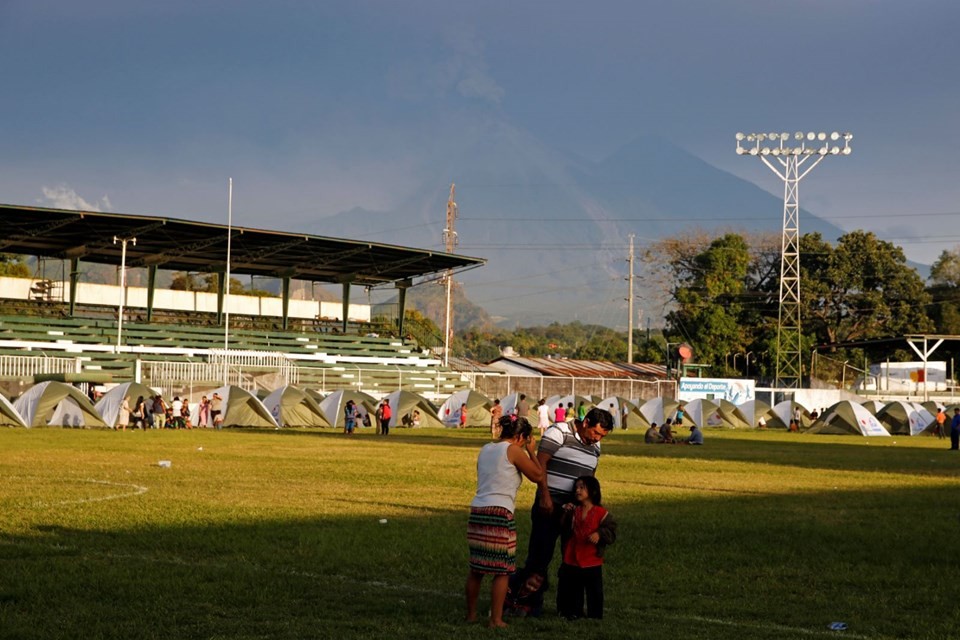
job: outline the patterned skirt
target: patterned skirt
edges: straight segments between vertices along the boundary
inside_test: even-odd
[[[508,575],[514,573],[516,568],[516,549],[517,545],[516,526],[513,513],[502,507],[482,507],[480,508],[471,508],[467,529],[467,539],[470,553],[469,566],[474,571],[486,574],[498,574]]]

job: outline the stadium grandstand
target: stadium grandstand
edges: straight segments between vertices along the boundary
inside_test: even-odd
[[[26,385],[45,380],[61,380],[82,386],[137,381],[162,390],[164,394],[191,396],[227,383],[253,390],[272,389],[288,384],[312,387],[324,392],[347,388],[382,395],[400,389],[440,398],[470,385],[466,377],[443,366],[433,349],[439,336],[423,334],[424,327],[404,322],[406,289],[484,264],[484,260],[447,253],[350,240],[187,221],[171,218],[0,205],[0,252],[61,263],[61,278],[53,277],[42,270],[33,278],[0,277],[0,380],[12,396]],[[83,283],[80,262],[146,271],[146,286],[138,287]],[[158,288],[158,270],[213,275],[218,284],[214,293]],[[227,278],[236,275],[270,277],[280,281],[280,296],[262,297],[225,293]],[[341,285],[341,303],[291,298],[293,282]],[[386,310],[350,302],[353,287],[397,289],[397,303]]]

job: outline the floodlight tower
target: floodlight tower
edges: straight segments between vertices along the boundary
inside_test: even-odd
[[[802,376],[799,227],[799,211],[798,192],[799,182],[828,155],[849,155],[852,151],[850,144],[852,133],[799,132],[793,133],[736,133],[736,154],[758,157],[784,182],[784,198],[780,290],[776,362],[776,386],[782,388],[800,388]],[[800,168],[808,161],[812,163],[801,172]]]

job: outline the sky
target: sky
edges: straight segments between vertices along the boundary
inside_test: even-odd
[[[426,164],[472,122],[495,118],[562,152],[597,162],[637,137],[655,133],[722,169],[782,196],[782,182],[757,160],[734,154],[736,131],[848,131],[854,133],[852,156],[828,157],[801,182],[800,206],[846,229],[865,228],[902,247],[909,258],[928,265],[944,250],[960,245],[960,185],[954,151],[960,141],[957,117],[960,4],[955,1],[801,0],[789,3],[766,0],[581,1],[274,1],[0,0],[0,64],[5,95],[0,104],[0,202],[225,221],[228,177],[234,178],[234,224],[282,230],[307,216],[321,218],[356,207],[386,211],[421,188]],[[458,251],[475,256],[465,238]]]

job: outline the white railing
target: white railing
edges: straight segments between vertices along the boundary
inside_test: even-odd
[[[281,354],[266,352],[214,350],[211,354],[209,360],[201,362],[174,362],[159,360],[141,360],[141,379],[149,386],[167,391],[188,387],[191,395],[193,387],[233,385],[253,391],[261,386],[260,377],[274,375],[274,386],[297,385],[300,378],[300,368]]]
[[[7,377],[11,378],[26,377],[43,374],[77,373],[82,369],[79,358],[55,357],[50,357],[43,353],[41,358],[36,355],[25,356],[11,355],[0,355],[0,377]]]
[[[261,372],[265,370],[272,370],[283,379],[286,385],[296,385],[299,381],[299,367],[283,353],[264,351],[210,350],[209,363],[215,366],[219,366],[222,370],[226,367],[228,373],[235,372],[238,377],[242,378],[244,369]]]

